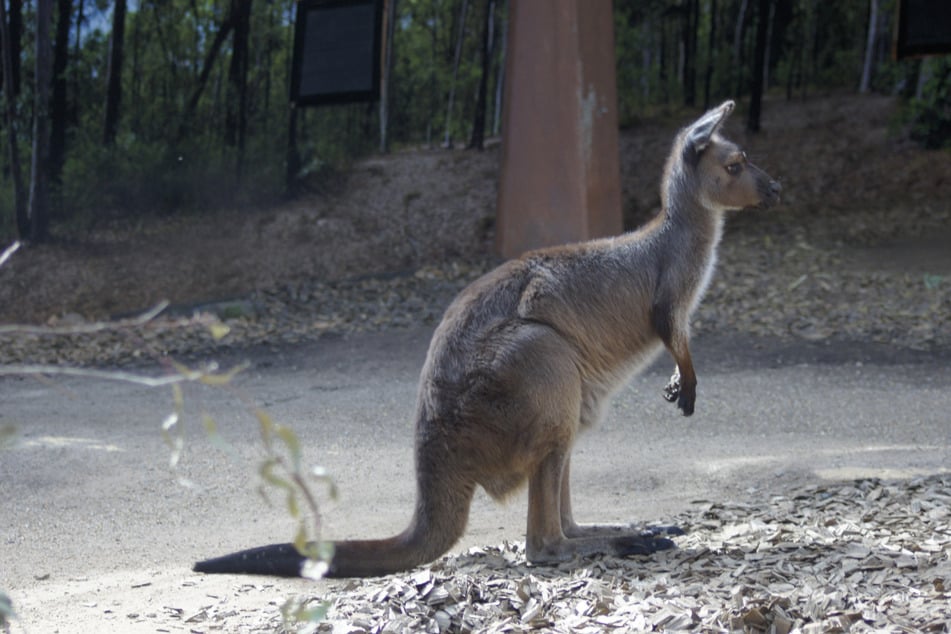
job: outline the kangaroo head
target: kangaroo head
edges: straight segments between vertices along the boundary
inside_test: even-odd
[[[767,174],[751,162],[741,148],[721,135],[718,131],[735,107],[734,101],[727,101],[718,107],[707,112],[695,122],[683,130],[678,138],[680,150],[673,153],[670,160],[682,162],[681,168],[692,183],[692,188],[701,204],[706,208],[721,211],[749,208],[766,208],[778,203],[781,186]]]

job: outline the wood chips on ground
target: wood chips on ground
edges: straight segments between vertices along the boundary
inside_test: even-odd
[[[847,483],[812,485],[775,496],[759,504],[696,501],[692,510],[672,519],[689,532],[676,540],[679,548],[647,557],[589,559],[555,567],[526,565],[523,543],[506,543],[498,547],[476,548],[415,570],[378,579],[327,581],[319,596],[295,597],[298,604],[313,607],[323,604],[329,609],[323,622],[286,624],[274,606],[267,612],[236,614],[223,604],[207,606],[192,631],[249,631],[369,633],[400,632],[698,632],[950,632],[951,623],[951,474],[889,483],[871,479]]]

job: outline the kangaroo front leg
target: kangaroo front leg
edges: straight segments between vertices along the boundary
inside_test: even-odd
[[[676,403],[686,417],[694,413],[697,381],[689,348],[689,337],[687,324],[675,314],[673,305],[669,302],[662,301],[654,304],[652,308],[652,321],[656,331],[677,364],[675,370],[663,392],[665,399]]]
[[[686,355],[686,360],[683,367],[688,369],[682,373],[679,362],[663,391],[664,398],[670,402],[676,402],[686,417],[693,414],[696,397],[696,388],[697,382],[688,351]]]
[[[695,405],[697,380],[688,351],[684,361],[679,361],[668,383],[663,390],[664,398],[670,402],[676,402],[678,406],[686,417],[693,414]]]
[[[664,397],[670,402],[676,402],[678,407],[682,410],[684,416],[692,415],[695,407],[697,380],[692,361],[686,341],[675,349],[671,348],[671,352],[677,363],[675,370],[664,390]]]

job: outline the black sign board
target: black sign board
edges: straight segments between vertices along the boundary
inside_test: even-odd
[[[297,4],[294,51],[291,82],[291,100],[298,105],[311,105],[365,101],[371,101],[379,97],[381,48],[382,0],[300,0]]]
[[[947,0],[899,0],[898,11],[898,25],[895,52],[895,58],[900,59],[907,57],[951,53],[951,2]]]

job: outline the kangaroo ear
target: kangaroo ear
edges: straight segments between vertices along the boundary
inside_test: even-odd
[[[714,134],[732,112],[735,106],[735,102],[731,100],[725,102],[715,109],[710,110],[687,128],[684,143],[684,157],[693,163],[709,145]]]

